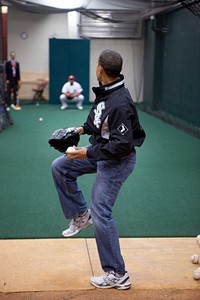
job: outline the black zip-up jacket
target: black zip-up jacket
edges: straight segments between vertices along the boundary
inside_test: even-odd
[[[6,62],[5,66],[6,80],[8,80],[11,82],[9,83],[18,82],[20,79],[20,67],[18,62],[16,60],[16,73],[15,77],[13,77],[12,66],[11,60],[10,60]]]
[[[135,146],[141,146],[146,136],[144,131],[140,124],[137,112],[132,99],[128,90],[124,85],[124,76],[121,74],[119,79],[109,84],[93,88],[96,98],[86,121],[83,126],[84,130],[84,134],[92,135],[89,140],[93,146],[87,150],[87,154],[88,158],[94,158],[98,161],[103,160],[119,159],[129,154],[133,151],[135,151]]]

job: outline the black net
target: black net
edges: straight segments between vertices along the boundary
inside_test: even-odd
[[[13,125],[13,121],[10,115],[8,109],[7,111],[7,106],[5,102],[5,74],[4,65],[2,64],[0,64],[0,132],[4,129],[9,125]]]
[[[182,3],[184,7],[185,7],[193,13],[194,15],[199,16],[200,16],[200,0],[181,0],[180,2]]]

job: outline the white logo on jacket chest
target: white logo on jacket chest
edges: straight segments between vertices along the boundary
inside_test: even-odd
[[[96,127],[99,128],[101,124],[101,120],[102,112],[105,108],[105,102],[102,102],[98,104],[96,109],[94,111],[95,116],[94,117],[94,122],[93,122]]]

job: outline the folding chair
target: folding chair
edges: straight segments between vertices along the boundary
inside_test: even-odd
[[[46,80],[42,79],[38,79],[37,82],[37,87],[31,90],[34,92],[35,92],[35,93],[31,102],[33,103],[37,103],[40,100],[44,100],[43,94],[44,90],[47,85],[48,82]]]

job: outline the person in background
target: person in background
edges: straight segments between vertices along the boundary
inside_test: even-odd
[[[7,61],[5,65],[6,81],[7,99],[7,103],[8,109],[10,105],[14,110],[21,110],[21,108],[18,103],[17,97],[18,95],[18,90],[19,88],[21,83],[20,78],[20,66],[19,62],[16,61],[16,55],[15,51],[11,51],[10,54],[10,60]]]
[[[69,102],[74,103],[76,103],[77,108],[80,110],[84,109],[83,108],[83,105],[84,97],[82,94],[83,90],[81,86],[78,82],[75,81],[75,77],[72,75],[71,74],[68,78],[68,82],[65,83],[62,88],[62,93],[60,96],[61,106],[61,110],[63,110],[67,108]]]
[[[124,77],[121,73],[123,60],[120,54],[116,51],[107,49],[101,52],[96,69],[96,76],[100,86],[92,88],[96,98],[85,123],[77,129],[80,135],[85,134],[90,135],[90,145],[83,147],[74,147],[73,152],[66,151],[66,155],[63,155],[55,159],[52,164],[52,173],[55,185],[63,211],[66,219],[71,220],[68,228],[61,233],[65,237],[70,237],[75,235],[82,230],[93,224],[94,232],[99,256],[102,268],[106,274],[98,277],[94,276],[90,278],[91,284],[98,288],[114,288],[123,290],[131,288],[131,283],[121,252],[117,227],[112,215],[113,207],[123,184],[134,169],[136,162],[136,146],[141,147],[146,135],[140,124],[136,108],[129,92],[125,86]],[[77,178],[82,175],[96,173],[96,177],[92,189],[90,201],[91,211],[88,207],[85,199],[77,183]]]

